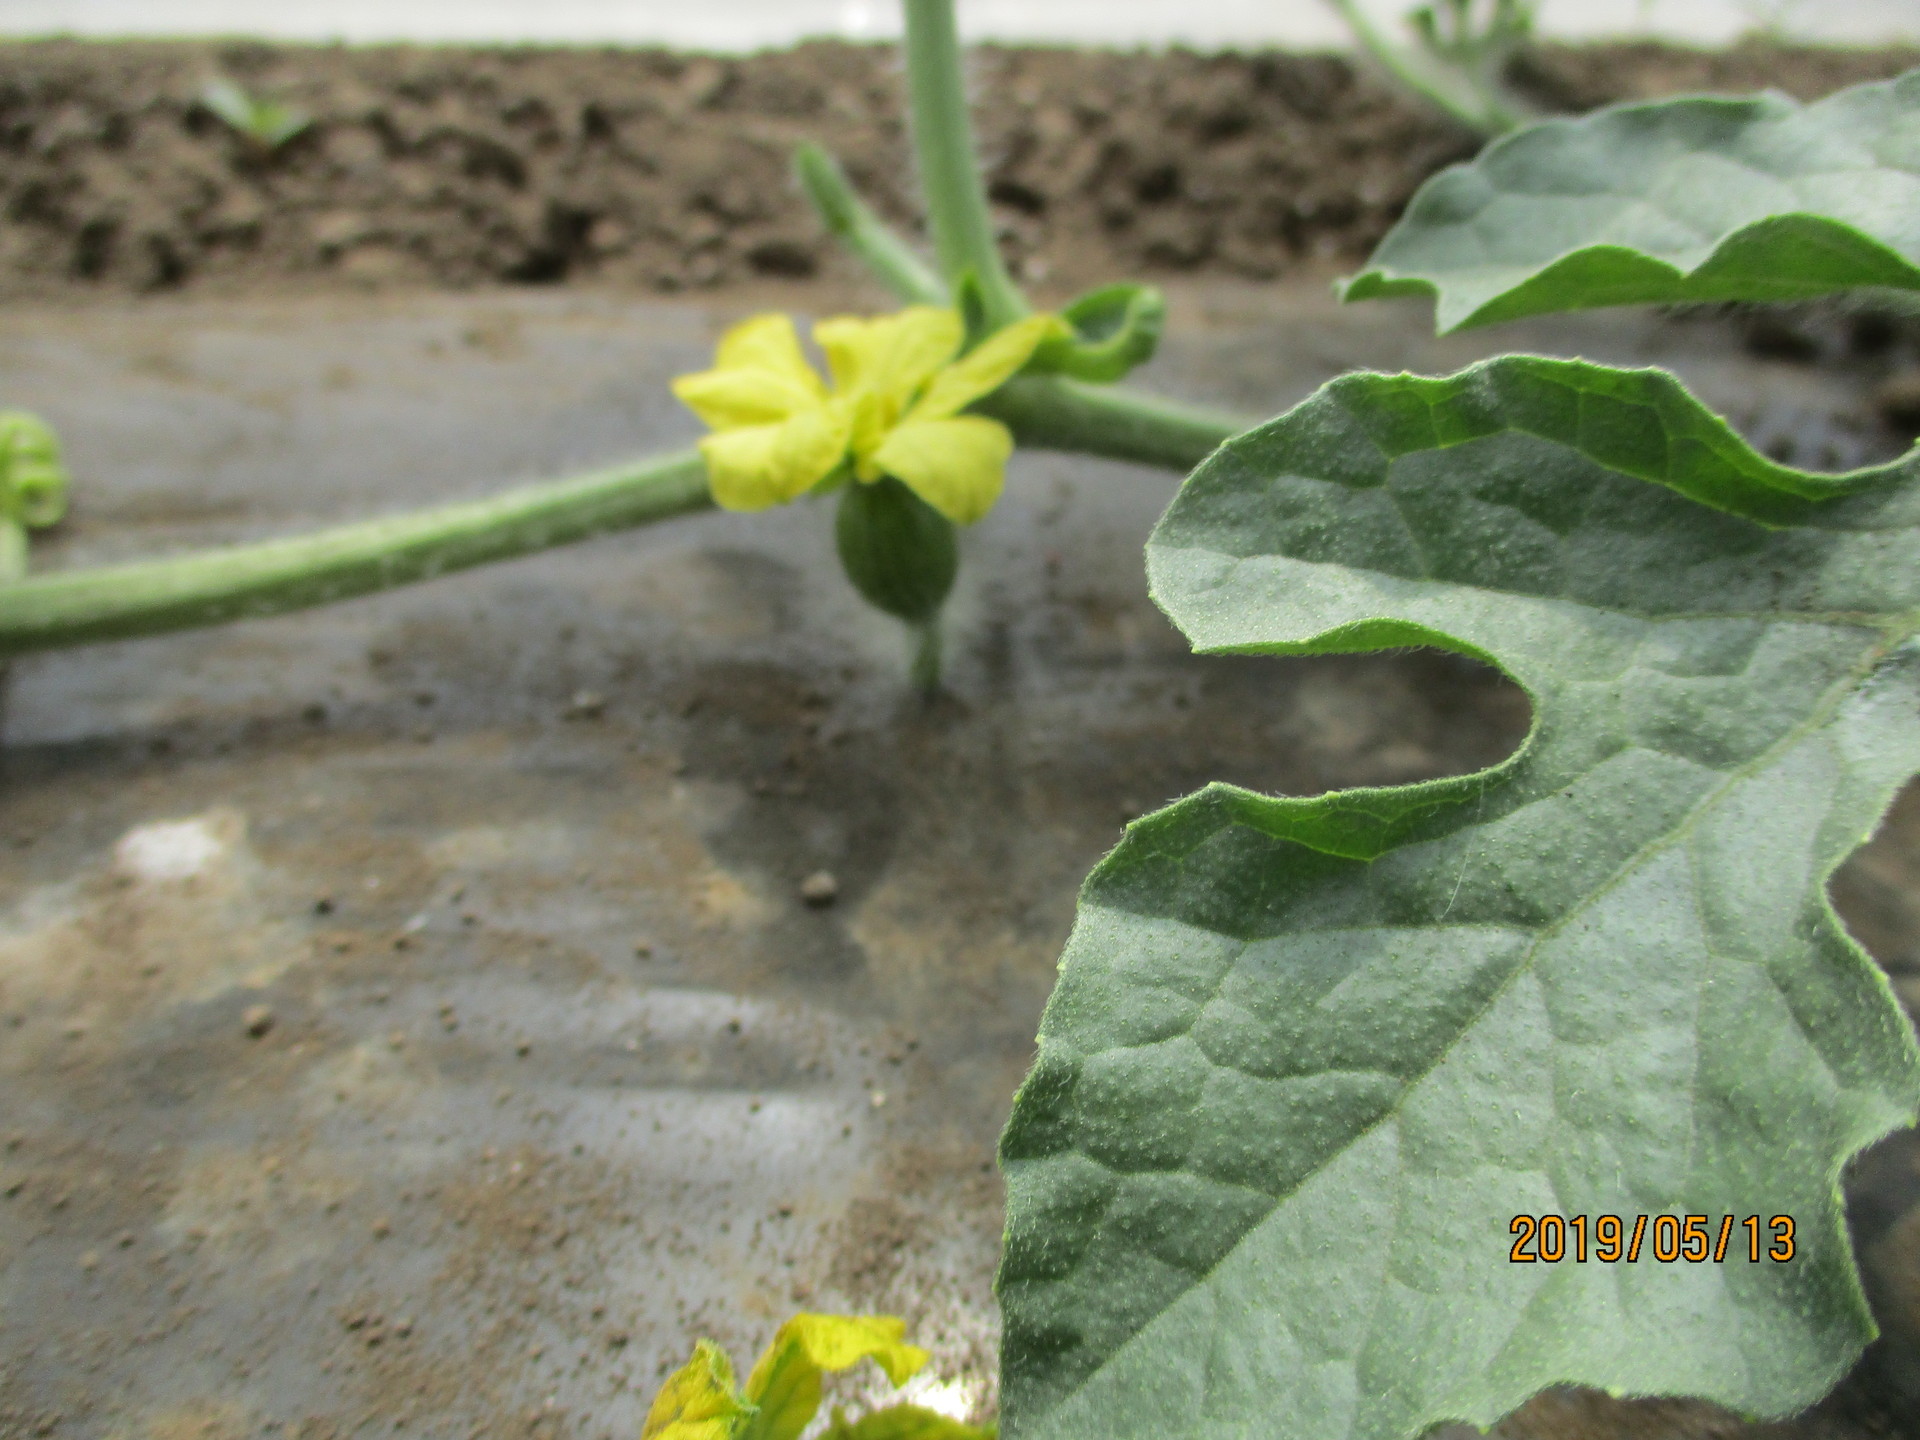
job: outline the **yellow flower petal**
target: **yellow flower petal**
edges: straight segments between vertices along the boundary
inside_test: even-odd
[[[711,370],[676,378],[671,385],[674,395],[712,429],[721,430],[778,422],[803,409],[821,406],[818,381],[811,391],[782,375],[763,369],[736,368]]]
[[[893,315],[867,320],[840,316],[815,325],[814,338],[826,355],[835,386],[843,393],[865,390],[897,400],[901,407],[958,349],[964,337],[964,325],[956,310],[931,306],[911,306]]]
[[[1056,315],[1044,314],[1029,316],[993,334],[963,358],[939,373],[908,415],[911,420],[935,420],[954,415],[968,405],[989,394],[1025,366],[1037,347],[1051,337],[1073,335],[1070,327]]]
[[[743,369],[766,372],[778,376],[809,394],[823,399],[826,393],[821,379],[804,358],[792,319],[783,313],[769,313],[752,317],[731,328],[722,338],[717,349],[715,367],[719,370]]]
[[[987,514],[1003,489],[1005,465],[1013,449],[1013,438],[1004,425],[984,417],[967,416],[932,420],[909,419],[891,432],[871,457],[873,468],[895,476],[946,518],[958,525],[971,524]]]
[[[727,509],[756,510],[796,499],[826,478],[851,454],[856,477],[869,482],[893,473],[948,519],[969,524],[987,513],[1001,491],[1012,438],[1001,425],[957,412],[995,389],[1024,366],[1040,343],[1071,330],[1054,315],[1032,316],[990,337],[965,358],[953,360],[964,339],[964,322],[953,308],[917,306],[877,319],[835,317],[814,327],[836,385],[831,396],[806,362],[790,319],[778,313],[754,317],[729,331],[721,342],[713,370],[677,379],[674,392],[716,431],[701,443],[715,500]]]
[[[752,511],[795,500],[832,472],[846,452],[848,427],[845,407],[835,405],[806,409],[777,424],[736,428],[705,437],[699,445],[707,464],[710,488],[717,504],[729,510]]]
[[[643,1426],[642,1440],[729,1440],[739,1421],[755,1412],[734,1393],[734,1373],[727,1355],[710,1341],[699,1341],[688,1363],[668,1378],[653,1401]]]
[[[821,1402],[821,1372],[845,1370],[865,1358],[873,1358],[896,1387],[925,1365],[930,1357],[926,1351],[904,1342],[904,1322],[896,1317],[799,1314],[784,1323],[748,1378],[743,1394],[760,1409],[741,1440],[795,1440],[812,1420]]]

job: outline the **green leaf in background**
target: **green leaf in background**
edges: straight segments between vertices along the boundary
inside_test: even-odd
[[[1617,106],[1577,119],[1546,120],[1494,142],[1473,161],[1447,169],[1424,184],[1361,274],[1343,286],[1347,301],[1396,294],[1434,294],[1440,331],[1553,311],[1635,303],[1797,300],[1863,285],[1920,289],[1920,70],[1895,80],[1856,86],[1805,107],[1777,93],[1745,98],[1693,97]]]
[[[1920,761],[1920,457],[1838,477],[1813,477],[1761,458],[1663,373],[1509,356],[1444,379],[1356,374],[1224,446],[1189,478],[1147,548],[1154,595],[1202,652],[1304,655],[1434,644],[1496,663],[1531,696],[1536,720],[1523,748],[1494,770],[1421,784],[1285,800],[1218,784],[1136,824],[1090,879],[1002,1149],[1010,1206],[1003,1263],[1003,1428],[1015,1440],[1408,1439],[1447,1419],[1489,1424],[1547,1385],[1573,1381],[1621,1393],[1700,1395],[1752,1414],[1783,1415],[1827,1391],[1872,1334],[1844,1229],[1837,1179],[1848,1156],[1911,1118],[1920,1099],[1920,1052],[1887,983],[1834,918],[1824,885]],[[1790,1263],[1748,1262],[1742,1240],[1724,1263],[1510,1263],[1511,1218],[1568,1215],[1794,1217],[1798,1249]]]
[[[40,529],[57,523],[66,514],[69,480],[57,434],[41,419],[25,411],[0,411],[0,520]]]
[[[223,78],[208,81],[199,94],[200,103],[234,130],[270,153],[311,126],[312,118],[296,108],[275,102],[255,98],[233,81]]]

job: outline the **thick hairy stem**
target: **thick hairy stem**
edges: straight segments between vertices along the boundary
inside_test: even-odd
[[[1020,445],[1081,453],[1187,471],[1204,460],[1220,443],[1250,426],[1252,421],[1220,412],[1115,388],[1048,376],[1032,376],[1013,379],[973,409],[1008,424]]]
[[[128,565],[41,575],[0,584],[0,656],[68,645],[120,639],[305,608],[711,507],[704,462],[697,451],[686,451],[563,481],[517,489],[494,497],[346,525],[315,533]]]
[[[1028,307],[1006,271],[997,246],[974,149],[952,0],[904,0],[911,129],[937,259],[950,287],[971,272],[979,286],[989,329],[998,329],[1025,314]]]
[[[815,144],[802,144],[795,153],[796,170],[807,195],[826,226],[850,248],[897,298],[906,303],[945,305],[952,303],[945,285],[902,238],[893,232],[857,195],[834,156]]]

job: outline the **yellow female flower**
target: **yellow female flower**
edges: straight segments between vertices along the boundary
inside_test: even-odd
[[[755,510],[798,499],[847,463],[854,481],[868,483],[893,475],[955,524],[970,524],[988,513],[1000,494],[1013,441],[1005,426],[989,418],[958,413],[1017,373],[1046,339],[1071,331],[1055,315],[1033,315],[996,333],[956,360],[965,336],[962,319],[955,310],[916,305],[891,316],[868,320],[842,316],[816,324],[813,337],[826,356],[834,387],[830,390],[803,356],[793,322],[784,313],[755,316],[728,331],[719,344],[714,369],[676,379],[673,393],[716,432],[701,441],[714,499],[726,509]]]

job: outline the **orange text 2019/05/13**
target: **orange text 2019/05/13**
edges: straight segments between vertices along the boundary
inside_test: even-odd
[[[1511,1263],[1638,1263],[1646,1259],[1661,1263],[1789,1262],[1796,1257],[1796,1223],[1790,1215],[1759,1216],[1657,1215],[1651,1216],[1522,1214],[1513,1216],[1509,1229],[1514,1238],[1509,1254]]]

